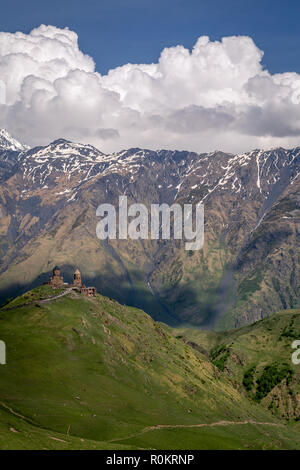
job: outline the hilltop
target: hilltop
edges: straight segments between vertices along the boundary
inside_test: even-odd
[[[87,298],[76,292],[66,291],[64,296],[52,299],[61,293],[45,285],[25,294],[0,309],[0,323],[1,339],[7,343],[7,365],[0,367],[0,448],[87,448],[110,449],[150,448],[187,449],[234,448],[238,449],[255,448],[299,448],[299,425],[291,415],[289,422],[249,396],[247,391],[237,385],[244,369],[232,371],[232,375],[221,369],[211,355],[212,348],[224,342],[238,344],[238,338],[245,338],[245,333],[240,330],[222,337],[209,332],[199,332],[198,341],[202,349],[195,347],[196,340],[192,329],[193,344],[189,344],[182,336],[188,335],[156,322],[150,316],[135,308],[124,306],[109,298],[98,295],[94,298]],[[262,363],[271,359],[264,356],[263,344],[257,343],[256,349]],[[299,332],[299,323],[295,321],[292,331]],[[296,313],[286,315],[288,325],[293,315],[300,316]],[[243,347],[244,355],[247,356],[247,349]],[[292,380],[299,380],[295,373]],[[261,328],[258,323],[252,328]]]

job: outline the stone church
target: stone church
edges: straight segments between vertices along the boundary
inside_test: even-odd
[[[78,268],[75,271],[73,277],[73,284],[64,283],[64,279],[61,273],[60,269],[57,265],[53,270],[52,276],[50,277],[50,281],[44,284],[49,285],[55,288],[72,288],[80,291],[83,295],[91,297],[95,297],[97,293],[96,287],[87,287],[82,283],[81,274]]]

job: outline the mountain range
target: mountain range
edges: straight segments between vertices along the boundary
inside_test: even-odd
[[[141,308],[155,319],[176,326],[187,324],[217,330],[238,327],[252,323],[280,310],[298,307],[300,300],[300,260],[299,245],[300,199],[300,147],[288,150],[281,148],[258,150],[236,155],[221,152],[201,153],[182,151],[131,149],[107,155],[90,145],[74,143],[60,138],[46,146],[29,148],[14,139],[3,129],[0,133],[0,303],[6,299],[23,293],[47,280],[54,265],[58,264],[66,274],[66,280],[71,280],[74,267],[78,266],[88,283],[96,286],[100,292],[125,304]],[[96,210],[99,204],[108,202],[117,206],[120,195],[127,195],[129,203],[143,203],[148,207],[154,203],[195,203],[203,201],[205,210],[205,240],[203,250],[187,252],[181,240],[117,240],[101,241],[96,236]]]

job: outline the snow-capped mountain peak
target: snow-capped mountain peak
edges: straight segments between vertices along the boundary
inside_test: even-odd
[[[29,146],[21,144],[20,142],[15,139],[4,129],[0,129],[0,149],[2,150],[17,151],[24,151],[29,149]]]

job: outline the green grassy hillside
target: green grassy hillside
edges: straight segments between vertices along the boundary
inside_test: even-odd
[[[49,298],[49,287],[42,287],[15,300],[0,310],[0,338],[7,344],[7,364],[0,367],[0,449],[19,448],[73,449],[94,448],[102,449],[163,448],[169,449],[192,448],[204,449],[211,448],[299,448],[300,434],[297,423],[287,422],[235,385],[242,379],[243,367],[233,382],[236,370],[232,368],[232,374],[221,372],[207,351],[223,341],[238,343],[240,337],[226,336],[222,339],[217,335],[203,333],[200,349],[183,341],[183,334],[155,322],[142,311],[123,306],[105,297],[87,298],[73,292],[54,300],[41,300]]]
[[[228,377],[241,393],[245,394],[252,401],[260,404],[271,411],[273,415],[286,420],[295,421],[300,421],[300,366],[293,364],[291,359],[293,351],[292,346],[293,340],[300,340],[300,309],[293,309],[280,312],[246,327],[221,333],[206,332],[195,329],[185,328],[174,330],[173,334],[180,337],[185,342],[199,348],[207,355],[220,371],[224,375]]]

